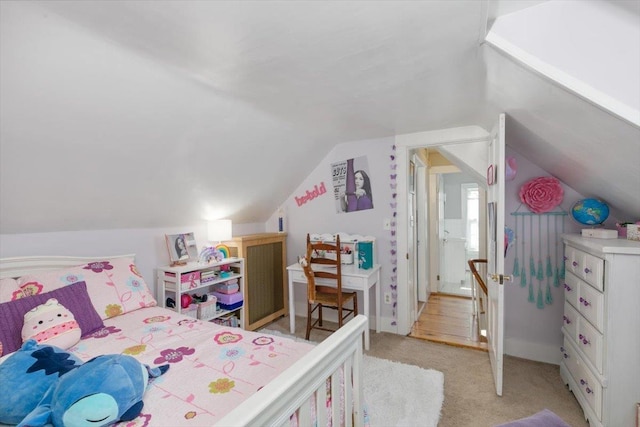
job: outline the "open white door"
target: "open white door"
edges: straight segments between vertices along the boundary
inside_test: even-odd
[[[501,114],[497,123],[491,133],[488,149],[487,190],[487,279],[488,295],[487,314],[488,324],[487,337],[491,364],[497,395],[502,396],[503,370],[504,322],[504,281],[511,279],[504,276],[504,262],[505,190],[505,115]]]

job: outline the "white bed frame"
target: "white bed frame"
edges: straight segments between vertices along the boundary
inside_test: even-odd
[[[291,415],[296,414],[299,427],[313,425],[312,402],[315,400],[316,426],[326,426],[330,418],[332,426],[362,426],[364,422],[362,386],[362,347],[364,331],[368,324],[366,316],[358,315],[287,369],[240,405],[235,408],[216,424],[220,426],[289,426]],[[103,257],[89,257],[45,256],[8,258],[0,259],[0,278],[13,278],[32,273],[80,265],[84,263],[135,255],[120,255]],[[327,397],[326,382],[331,377],[332,410],[328,417],[325,409]],[[344,411],[341,411],[340,399],[335,397],[344,395]]]

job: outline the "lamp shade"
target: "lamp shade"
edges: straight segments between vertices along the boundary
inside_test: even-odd
[[[232,220],[216,220],[214,221],[208,221],[208,240],[211,241],[222,242],[220,241],[230,240],[232,237]]]

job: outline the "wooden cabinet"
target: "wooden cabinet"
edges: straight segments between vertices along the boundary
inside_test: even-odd
[[[640,398],[640,243],[621,239],[606,239],[586,238],[575,235],[565,235],[565,278],[564,282],[565,300],[562,332],[564,336],[560,369],[561,376],[577,398],[591,426],[635,426],[638,404]]]
[[[205,302],[200,308],[196,303],[185,309],[181,307],[181,298],[182,294],[199,295],[212,291],[216,285],[232,281],[237,282],[242,293],[245,293],[245,271],[244,260],[240,258],[228,258],[218,262],[207,264],[189,263],[182,266],[169,266],[157,268],[157,281],[158,303],[163,307],[173,309],[179,313],[206,321],[218,321],[222,319],[229,320],[231,315],[238,319],[230,324],[245,329],[245,323],[244,303],[239,303],[239,307],[228,310],[221,308],[210,300],[211,306]],[[172,308],[167,305],[168,297],[172,302]]]
[[[288,291],[285,271],[286,267],[286,233],[261,233],[252,235],[238,236],[223,243],[229,247],[232,256],[236,256],[245,259],[245,326],[246,330],[254,330],[288,313]]]

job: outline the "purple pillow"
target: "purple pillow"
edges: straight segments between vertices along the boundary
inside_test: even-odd
[[[99,329],[104,327],[103,321],[97,313],[88,295],[85,282],[81,281],[52,291],[23,298],[3,303],[0,303],[0,343],[2,343],[4,355],[17,350],[22,346],[22,329],[24,321],[24,314],[51,298],[55,298],[73,314],[80,327],[83,337]]]

